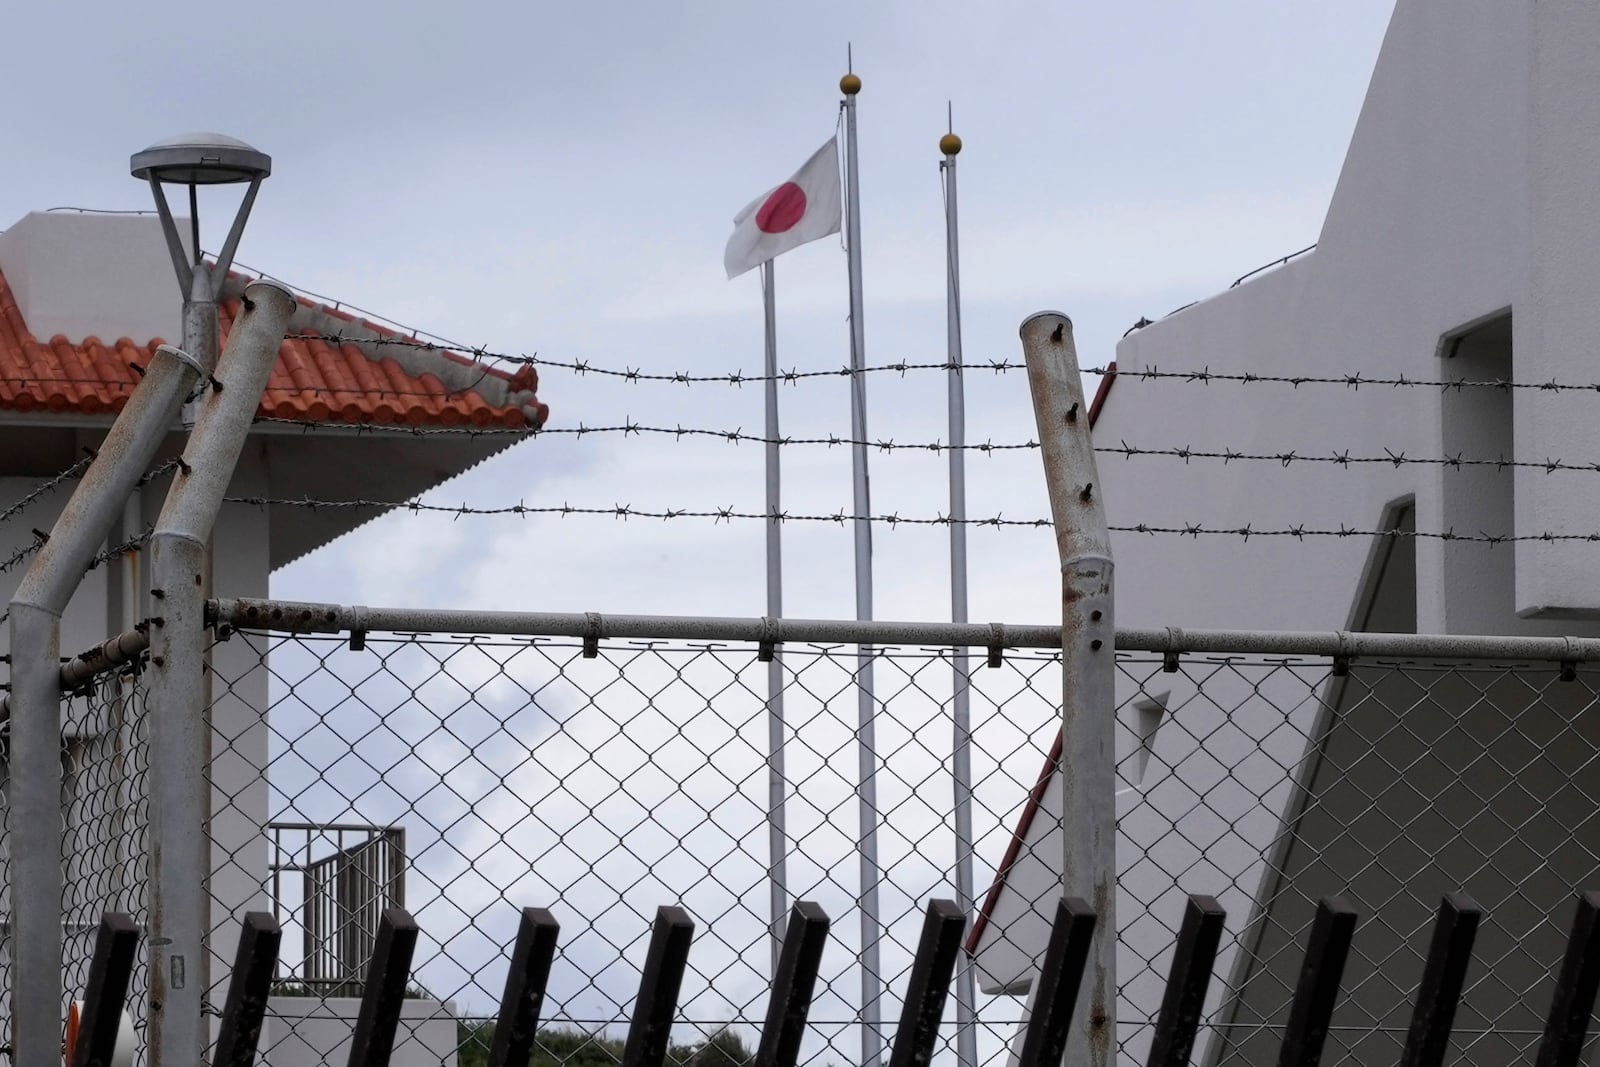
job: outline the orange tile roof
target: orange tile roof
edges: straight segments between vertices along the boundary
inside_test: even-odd
[[[385,339],[407,340],[402,334],[302,298],[256,414],[263,417],[338,423],[422,425],[541,426],[549,410],[536,396],[537,374],[529,364],[513,374],[443,350],[396,348],[405,361],[373,351]],[[108,345],[94,336],[76,344],[59,335],[42,344],[27,328],[10,287],[0,273],[0,410],[94,414],[120,411],[140,378],[132,365],[145,366],[164,339],[153,338],[142,344],[123,337]],[[330,317],[355,324],[373,340],[331,343],[314,335],[334,332],[316,328],[316,320]],[[219,303],[220,331],[224,343],[240,304],[236,295]],[[471,386],[447,386],[445,378],[461,378],[463,369],[471,371]],[[226,292],[235,290],[238,278],[231,278]]]

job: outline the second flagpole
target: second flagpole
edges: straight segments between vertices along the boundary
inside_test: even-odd
[[[873,596],[870,493],[868,474],[864,341],[856,123],[856,100],[862,80],[851,71],[841,78],[846,139],[846,234],[849,275],[852,458],[856,604],[857,620],[873,618]],[[879,1067],[884,1039],[881,1030],[881,999],[883,988],[880,958],[881,929],[878,894],[880,871],[877,844],[878,814],[876,794],[875,700],[873,682],[874,648],[864,645],[859,647],[857,672],[858,722],[859,898],[861,927],[862,1067]]]
[[[940,139],[947,233],[947,324],[951,613],[952,623],[968,622],[968,606],[965,463],[965,413],[960,306],[956,158],[963,144],[952,128]],[[952,775],[954,784],[955,878],[959,904],[971,923],[974,904],[970,686],[967,649],[952,649],[953,682],[952,699],[953,742],[952,751]],[[971,958],[963,952],[957,978],[957,1054],[960,1067],[975,1067],[977,1061],[975,976]]]
[[[784,921],[788,905],[786,882],[786,859],[787,847],[785,809],[786,796],[785,759],[786,728],[783,695],[783,668],[780,654],[773,648],[767,664],[767,702],[769,737],[768,775],[769,885],[769,920],[774,978],[777,973],[785,928]],[[782,618],[781,491],[775,308],[774,259],[761,264],[765,328],[765,446],[767,522],[766,541],[767,617],[774,619]]]

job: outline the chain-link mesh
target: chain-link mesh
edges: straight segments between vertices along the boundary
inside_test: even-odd
[[[63,996],[76,1000],[84,996],[99,923],[107,911],[127,912],[142,927],[148,920],[149,837],[148,832],[148,701],[137,668],[99,677],[92,687],[63,701],[62,793],[63,815]],[[144,1032],[148,995],[148,973],[141,950],[130,983],[126,1013],[137,1034]]]
[[[275,909],[286,929],[283,959],[263,1048],[270,1064],[314,1062],[348,1041],[364,959],[383,906],[404,902],[423,929],[396,1063],[481,1063],[521,906],[548,906],[563,924],[541,1041],[551,1061],[607,1061],[620,1051],[656,906],[680,902],[699,923],[681,998],[674,1057],[737,1059],[755,1044],[770,981],[767,667],[754,646],[709,646],[669,640],[584,647],[579,640],[368,633],[357,651],[342,637],[239,632],[215,649],[213,866],[238,883],[213,914],[220,932],[243,904]],[[1338,672],[1328,660],[1122,655],[1118,658],[1119,1043],[1124,1063],[1144,1061],[1186,893],[1214,894],[1230,915],[1195,1062],[1227,1065],[1275,1060],[1316,898],[1342,892],[1363,914],[1329,1044],[1330,1063],[1397,1059],[1439,896],[1465,889],[1488,911],[1455,1033],[1464,1063],[1527,1060],[1542,1025],[1577,890],[1600,884],[1594,801],[1600,796],[1600,728],[1590,676],[1564,681],[1561,664],[1373,663]],[[979,1062],[1000,1064],[1017,1031],[1060,884],[1059,794],[1052,771],[1062,680],[1057,655],[1014,651],[971,675],[976,886],[991,888],[974,925]],[[803,1061],[841,1066],[861,1062],[862,1011],[856,647],[783,646],[788,899],[816,899],[834,920]],[[926,898],[955,896],[950,650],[880,646],[875,654],[881,1028],[891,1038]],[[211,1002],[221,1003],[233,933],[215,936]],[[940,1062],[956,1062],[953,997],[939,1044]]]
[[[699,923],[683,993],[678,1058],[727,1027],[750,1048],[766,1004],[772,950],[768,932],[766,667],[754,647],[713,649],[669,642],[600,648],[587,659],[579,642],[369,635],[357,653],[343,639],[238,633],[228,643],[271,665],[267,808],[253,814],[273,841],[273,858],[259,882],[286,926],[280,991],[350,1012],[333,994],[351,991],[348,973],[328,974],[329,961],[368,936],[382,904],[404,899],[423,930],[414,980],[416,1018],[402,1024],[400,1055],[479,1048],[477,1020],[495,1013],[520,906],[548,905],[562,922],[561,952],[544,1012],[552,1028],[616,1039],[625,1030],[655,906],[681,902]],[[860,1061],[856,766],[856,651],[787,649],[782,653],[788,726],[787,879],[791,899],[817,899],[835,921],[812,1019],[810,1061],[843,1064]],[[926,898],[954,895],[949,654],[886,649],[878,658],[879,747],[886,755],[878,779],[883,1028],[891,1031]],[[1042,761],[1041,736],[1053,724],[1060,671],[1050,656],[1017,656],[977,680],[972,697],[982,742],[975,759],[980,850],[999,848],[1024,797],[1011,767]],[[305,1004],[275,1000],[268,1041],[295,1043],[309,1030]],[[984,1021],[1000,1043],[1020,1014],[1020,1003],[1006,997],[990,1006]],[[570,1034],[551,1033],[550,1040],[575,1052]],[[397,860],[405,877],[384,883]]]
[[[619,1057],[656,906],[680,903],[698,923],[674,1035],[673,1060],[718,1065],[746,1057],[764,1016],[771,970],[767,667],[757,646],[425,634],[307,635],[237,632],[211,649],[211,850],[209,1011],[223,1004],[240,917],[249,909],[274,911],[286,931],[262,1048],[266,1064],[294,1067],[344,1055],[382,909],[404,905],[423,928],[395,1057],[398,1066],[483,1063],[520,907],[548,906],[563,925],[545,1008],[541,1063],[607,1063]],[[1460,1063],[1528,1062],[1544,1022],[1577,891],[1600,886],[1600,728],[1593,675],[1563,663],[1382,662],[1227,655],[1118,655],[1118,1038],[1122,1063],[1144,1061],[1187,893],[1215,895],[1229,915],[1194,1062],[1220,1067],[1275,1061],[1316,899],[1342,893],[1362,914],[1329,1040],[1330,1063],[1398,1059],[1440,895],[1465,890],[1486,909],[1453,1040]],[[1055,766],[1062,674],[1058,655],[1011,650],[994,667],[972,660],[973,855],[980,901],[972,931],[979,1063],[1001,1064],[1017,1032],[1060,888],[1060,793]],[[779,648],[786,718],[783,792],[787,899],[816,899],[834,920],[802,1061],[819,1066],[861,1063],[863,1019],[857,645]],[[875,649],[879,1016],[890,1040],[927,898],[957,896],[951,650],[885,645]],[[95,922],[111,908],[148,920],[147,708],[137,672],[127,671],[63,702],[65,990],[82,992]],[[954,997],[937,1049],[940,1063],[957,1063]],[[148,981],[137,971],[129,1011],[143,1033]],[[11,992],[9,921],[0,930],[0,989]],[[5,916],[15,892],[7,866],[0,891]]]

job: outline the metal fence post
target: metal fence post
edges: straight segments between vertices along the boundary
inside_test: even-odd
[[[151,621],[150,700],[152,714],[149,762],[151,869],[149,1050],[152,1067],[179,1067],[196,1062],[203,1044],[204,942],[207,920],[205,888],[209,880],[208,842],[204,829],[209,806],[205,762],[208,746],[205,698],[204,580],[206,545],[295,305],[293,294],[276,283],[255,282],[246,288],[243,302],[154,531],[151,582],[156,615]]]
[[[9,800],[12,894],[16,931],[11,1024],[14,1062],[22,1067],[59,1063],[62,1009],[63,939],[62,807],[60,617],[141,476],[174,424],[179,409],[198,378],[198,368],[163,345],[156,354],[17,589],[10,605],[12,775]]]
[[[1064,895],[1089,900],[1098,917],[1083,996],[1088,999],[1073,1014],[1065,1061],[1090,1067],[1110,1067],[1115,1055],[1115,767],[1114,736],[1116,717],[1113,600],[1113,562],[1070,320],[1058,312],[1041,312],[1026,319],[1020,328],[1062,570],[1063,622],[1062,626],[1063,682],[1061,763]]]

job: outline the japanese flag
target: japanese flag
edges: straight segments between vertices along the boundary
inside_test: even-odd
[[[734,231],[725,249],[725,268],[730,279],[802,244],[839,232],[841,225],[841,190],[838,162],[837,137],[826,143],[787,181],[754,200],[734,218]]]

